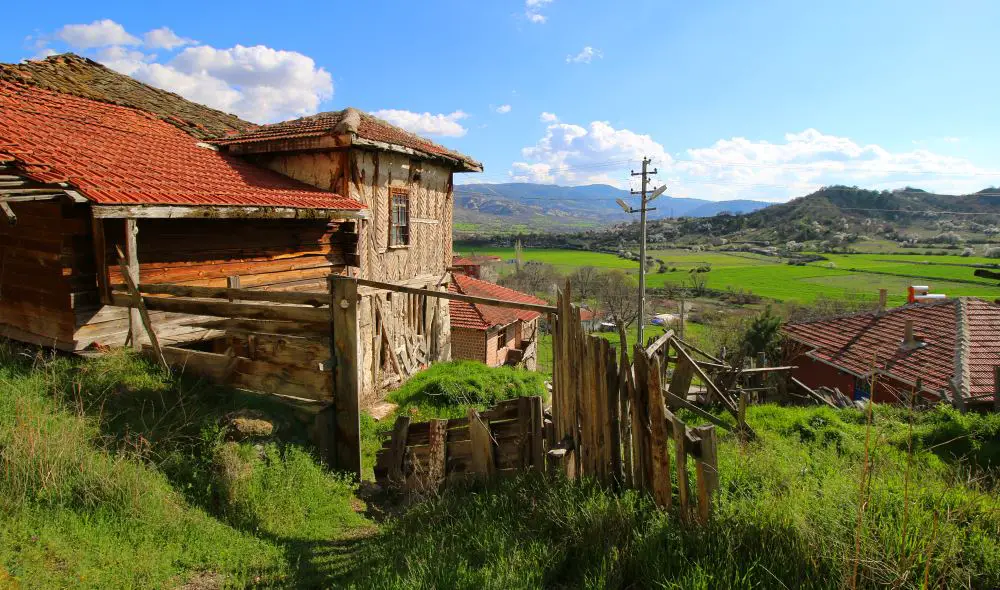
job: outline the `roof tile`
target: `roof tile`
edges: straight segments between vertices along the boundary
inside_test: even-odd
[[[506,326],[518,320],[529,321],[538,318],[541,314],[533,311],[504,308],[480,304],[472,304],[452,299],[449,303],[452,327],[482,330],[497,326]],[[482,280],[455,273],[449,287],[449,292],[542,305],[548,304],[544,300],[527,294]]]

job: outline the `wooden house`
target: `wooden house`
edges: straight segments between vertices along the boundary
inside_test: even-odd
[[[125,253],[126,268],[138,284],[244,288],[280,292],[325,291],[330,273],[444,290],[451,252],[453,174],[483,170],[478,162],[352,108],[261,127],[127,78],[84,58],[64,54],[38,62],[0,66],[0,204],[9,222],[0,226],[0,335],[69,351],[124,345],[138,319],[127,298],[115,292],[124,280],[117,251]],[[450,357],[449,305],[441,300],[366,289],[358,309],[358,376],[364,404],[377,397],[383,385],[400,379],[399,358],[409,367]],[[265,334],[254,340],[253,329],[229,330],[225,324],[174,311],[169,301],[160,301],[150,316],[155,333],[168,345],[268,358]],[[303,343],[309,366],[324,361],[321,350]]]
[[[506,365],[519,366],[532,370],[537,368],[538,322],[541,315],[538,311],[495,307],[491,305],[451,300],[450,305],[452,340],[452,354],[454,358],[480,361],[493,367]],[[450,288],[453,293],[545,306],[545,301],[527,294],[472,277],[455,273]]]

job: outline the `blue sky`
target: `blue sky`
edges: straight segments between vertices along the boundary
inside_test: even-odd
[[[1000,184],[998,47],[994,30],[1000,19],[1000,2],[920,1],[601,2],[584,0],[544,0],[341,3],[102,2],[86,3],[53,1],[6,12],[0,59],[10,62],[73,49],[140,79],[261,123],[351,106],[371,111],[485,162],[485,174],[464,176],[464,182],[532,181],[563,184],[608,183],[626,187],[630,170],[644,154],[653,157],[670,194],[714,199],[749,198],[781,201],[833,182],[890,190],[908,184],[941,191],[966,192]]]

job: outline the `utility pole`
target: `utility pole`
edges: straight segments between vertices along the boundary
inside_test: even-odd
[[[644,338],[645,304],[646,247],[647,221],[647,212],[656,209],[647,207],[648,203],[662,194],[666,188],[665,184],[651,193],[647,193],[649,185],[649,176],[657,174],[657,169],[649,170],[648,165],[651,161],[647,156],[642,159],[642,172],[631,171],[631,176],[641,176],[641,191],[631,190],[632,195],[641,195],[641,206],[637,211],[620,199],[616,202],[628,213],[640,213],[640,268],[639,285],[637,342],[641,345],[645,345]]]

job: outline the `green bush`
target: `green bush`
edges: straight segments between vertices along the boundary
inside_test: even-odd
[[[401,410],[415,414],[418,419],[463,416],[469,406],[482,410],[508,399],[525,396],[545,396],[544,377],[538,373],[510,367],[493,368],[474,361],[454,361],[437,364],[416,375],[388,396],[389,400],[399,404]]]

